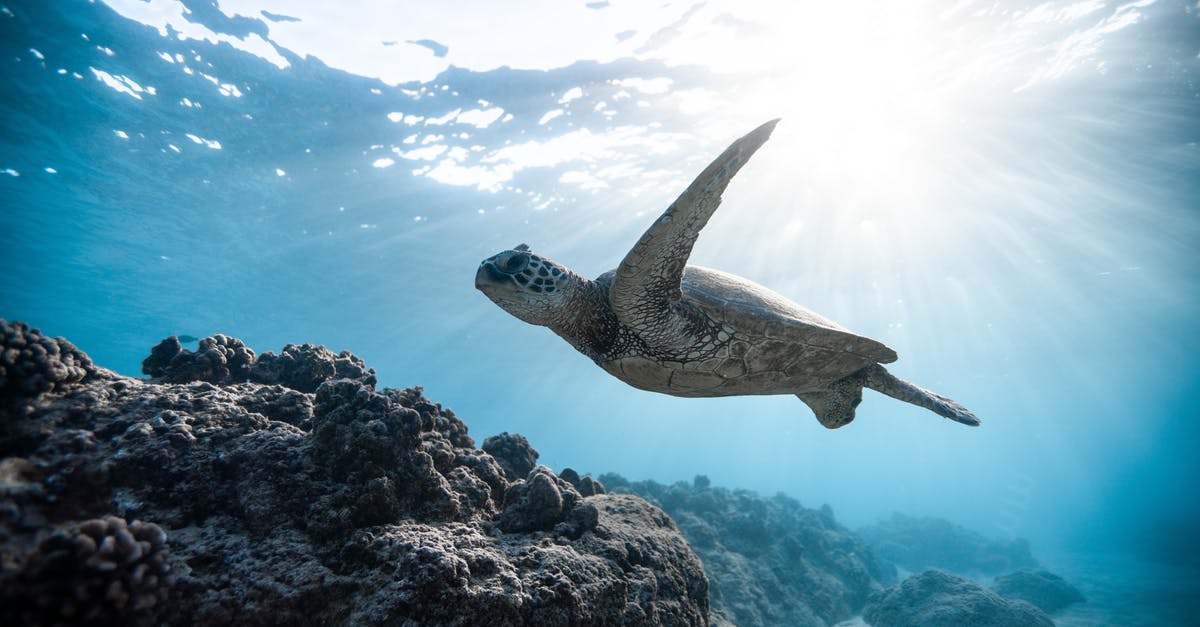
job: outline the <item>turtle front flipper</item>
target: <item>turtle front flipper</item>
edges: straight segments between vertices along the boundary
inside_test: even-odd
[[[982,422],[974,414],[954,401],[894,376],[881,365],[872,365],[861,371],[865,376],[865,386],[889,396],[930,410],[944,417],[969,426],[979,426]]]
[[[666,331],[663,326],[670,316],[670,307],[681,298],[681,282],[683,271],[699,233],[720,204],[722,194],[731,179],[769,137],[777,123],[778,119],[766,123],[735,142],[710,164],[644,234],[624,258],[617,269],[610,291],[611,306],[620,321],[652,340],[655,333]]]

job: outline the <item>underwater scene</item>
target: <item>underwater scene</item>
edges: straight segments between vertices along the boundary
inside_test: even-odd
[[[1200,617],[1200,137],[1200,3],[1159,0],[821,2],[584,0],[450,3],[247,0],[0,1],[0,607],[0,624],[237,624],[1198,625]]]

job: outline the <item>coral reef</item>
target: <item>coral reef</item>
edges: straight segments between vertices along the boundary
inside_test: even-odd
[[[806,509],[793,499],[780,495],[766,499],[750,491],[712,487],[706,477],[699,476],[690,484],[681,482],[668,486],[651,481],[629,482],[617,474],[604,474],[599,479],[610,491],[634,493],[663,508],[674,520],[702,562],[710,582],[714,624],[826,625],[849,619],[861,609],[869,596],[896,578],[892,567],[877,560],[863,543],[835,521],[831,508]]]
[[[503,432],[497,435],[485,438],[482,449],[496,459],[504,471],[506,477],[512,480],[525,478],[535,467],[539,454],[522,435]]]
[[[336,355],[323,346],[307,344],[298,345],[288,344],[278,356],[269,350],[258,357],[250,373],[252,381],[269,384],[277,383],[302,392],[314,392],[321,383],[330,379],[350,379],[372,387],[376,384],[375,370],[367,368],[363,360],[348,351],[343,351]]]
[[[269,350],[258,356],[239,339],[218,334],[200,339],[196,352],[184,349],[178,336],[170,336],[155,346],[142,364],[142,372],[165,383],[184,383],[194,381],[204,381],[215,384],[239,383],[249,381],[266,384],[277,384],[304,393],[313,393],[322,382],[333,379],[349,379],[374,388],[377,381],[374,370],[367,368],[364,361],[348,351],[335,354],[324,346],[308,344],[288,344],[279,355]]]
[[[934,569],[930,569],[908,578],[901,583],[873,596],[862,617],[874,627],[959,627],[965,625],[976,627],[1007,627],[1018,625],[1033,627],[1051,627],[1055,624],[1043,611],[1024,601],[1007,599],[978,585],[969,579]]]
[[[0,398],[32,397],[43,393],[62,390],[69,385],[79,383],[96,376],[97,372],[89,357],[64,338],[47,338],[38,331],[21,322],[10,323],[0,318]]]
[[[1031,554],[1028,542],[1023,539],[1006,540],[990,539],[940,518],[928,517],[915,518],[896,513],[891,518],[858,530],[858,535],[868,543],[877,555],[911,572],[916,572],[929,568],[936,568],[964,574],[995,575],[1020,569],[1035,568],[1038,564]]]
[[[1024,570],[997,577],[994,582],[992,588],[996,593],[1008,598],[1026,601],[1046,612],[1052,614],[1076,603],[1084,602],[1085,598],[1079,590],[1059,576],[1044,570]]]
[[[56,529],[40,541],[32,552],[22,555],[13,554],[0,570],[8,585],[0,589],[0,602],[5,608],[0,614],[12,619],[11,624],[29,625],[71,622],[94,624],[118,624],[126,621],[137,624],[149,624],[149,620],[166,600],[174,580],[167,558],[166,534],[157,525],[109,516],[77,523],[68,529]]]
[[[0,408],[0,591],[0,624],[53,624],[85,621],[136,624],[705,624],[708,620],[708,584],[701,565],[667,514],[637,497],[604,493],[598,482],[563,479],[542,466],[512,478],[490,453],[479,450],[456,414],[425,398],[420,388],[375,390],[374,374],[353,356],[300,345],[264,361],[234,338],[211,336],[193,354],[168,337],[145,362],[150,381],[102,373],[65,341],[32,340],[44,350],[5,353],[5,385],[28,391]],[[30,344],[33,333],[20,325],[5,325],[5,347]]]
[[[152,349],[151,355],[144,360],[142,366],[143,373],[170,383],[184,383],[192,381],[204,381],[216,384],[244,382],[249,378],[255,355],[241,340],[218,334],[200,340],[195,352],[183,348],[176,335],[166,338]]]

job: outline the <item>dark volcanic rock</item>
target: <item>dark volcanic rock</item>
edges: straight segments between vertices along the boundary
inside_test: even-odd
[[[184,349],[176,336],[169,336],[152,349],[151,355],[144,360],[142,366],[142,372],[167,383],[185,383],[193,381],[204,381],[216,384],[245,382],[249,377],[251,368],[255,360],[255,354],[239,339],[217,334],[200,340],[196,352]]]
[[[580,476],[574,469],[568,467],[563,469],[560,477],[570,483],[584,496],[591,496],[597,494],[603,494],[607,492],[603,484],[589,475]]]
[[[174,582],[164,533],[157,525],[108,516],[103,519],[87,520],[44,536],[33,551],[17,558],[25,561],[9,585],[0,588],[0,602],[6,607],[0,614],[15,620],[9,624],[32,625],[64,621],[91,624],[147,623],[162,607]]]
[[[323,346],[308,344],[288,344],[280,354],[269,351],[258,356],[239,339],[218,334],[200,340],[196,352],[184,349],[178,336],[170,336],[155,346],[142,365],[142,372],[166,383],[184,383],[202,381],[217,384],[239,383],[250,381],[266,384],[276,384],[301,392],[312,393],[325,381],[335,379],[350,379],[373,389],[377,380],[374,370],[367,368],[363,360],[348,351],[335,354]]]
[[[858,533],[878,555],[907,570],[915,572],[931,567],[960,573],[994,575],[1019,569],[1035,568],[1038,564],[1031,554],[1028,542],[1023,539],[1006,540],[990,539],[940,518],[929,517],[915,518],[896,513],[889,519],[860,529]]]
[[[323,346],[308,344],[288,344],[279,356],[269,350],[259,356],[251,369],[250,378],[256,382],[269,384],[276,383],[303,392],[314,392],[321,383],[330,379],[352,379],[370,387],[376,386],[375,371],[366,367],[364,361],[346,350],[336,355]]]
[[[1071,605],[1086,601],[1080,591],[1059,576],[1044,570],[1025,570],[997,577],[994,582],[992,588],[995,592],[1007,598],[1024,600],[1038,607],[1048,613],[1054,613]]]
[[[46,392],[57,391],[97,376],[99,371],[92,363],[89,357],[64,338],[49,338],[20,322],[10,323],[0,318],[0,398],[32,397]]]
[[[703,563],[710,582],[714,623],[749,625],[826,625],[851,618],[862,608],[869,595],[895,579],[894,569],[874,558],[870,550],[849,531],[837,524],[829,507],[814,511],[783,495],[765,499],[750,491],[710,487],[706,478],[667,486],[652,481],[630,482],[615,474],[604,474],[600,479],[612,492],[632,492],[662,507],[673,519]]]
[[[226,337],[187,357],[170,342],[147,361],[160,378],[147,381],[88,371],[86,357],[54,341],[80,370],[42,378],[23,395],[11,395],[0,411],[0,624],[30,625],[79,622],[130,624],[704,624],[708,618],[708,590],[702,567],[670,519],[661,510],[631,495],[585,495],[545,467],[511,483],[493,456],[476,448],[462,421],[415,389],[374,391],[372,374],[353,356],[337,356],[332,370],[311,367],[314,354],[324,364],[327,351],[303,350],[272,374],[273,384],[166,383],[175,376],[241,381],[255,360],[239,341]],[[7,373],[59,372],[50,349],[19,352],[5,364]],[[315,393],[302,392],[284,385],[313,386]]]
[[[582,497],[572,484],[558,477],[546,466],[538,466],[522,481],[515,483],[509,487],[505,496],[505,509],[498,522],[502,529],[509,532],[548,530],[565,519],[566,515],[582,501]]]
[[[485,438],[482,449],[497,460],[509,480],[516,480],[524,478],[534,469],[539,453],[533,448],[525,437],[519,434],[511,434],[507,432],[503,432],[497,435]]]
[[[873,627],[1009,627],[1015,626],[1032,627],[1053,627],[1054,623],[1043,611],[1024,601],[1007,599],[963,577],[932,569],[908,578],[902,583],[874,596],[862,615]]]

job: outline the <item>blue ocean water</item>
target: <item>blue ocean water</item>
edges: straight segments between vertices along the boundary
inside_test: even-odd
[[[336,10],[301,2],[7,2],[0,6],[0,199],[0,314],[69,338],[101,365],[135,376],[150,347],[167,335],[233,334],[260,352],[306,341],[355,352],[390,386],[417,385],[465,419],[477,441],[503,430],[527,435],[548,466],[672,482],[705,473],[717,485],[786,493],[813,507],[828,503],[850,528],[901,513],[940,516],[994,537],[1027,537],[1042,560],[1130,607],[1080,614],[1078,624],[1182,622],[1195,605],[1200,529],[1200,383],[1195,362],[1200,340],[1200,11],[1187,2],[918,3],[834,9],[818,4],[664,4],[650,12],[618,2],[539,6],[433,8],[369,3]],[[637,391],[605,374],[547,330],[526,325],[496,307],[472,287],[479,261],[521,242],[589,277],[613,268],[648,225],[725,145],[761,122],[782,115],[776,135],[738,176],[696,247],[690,262],[742,274],[898,351],[892,372],[961,401],[985,421],[973,430],[869,391],[853,425],[827,432],[793,396],[683,399]]]

